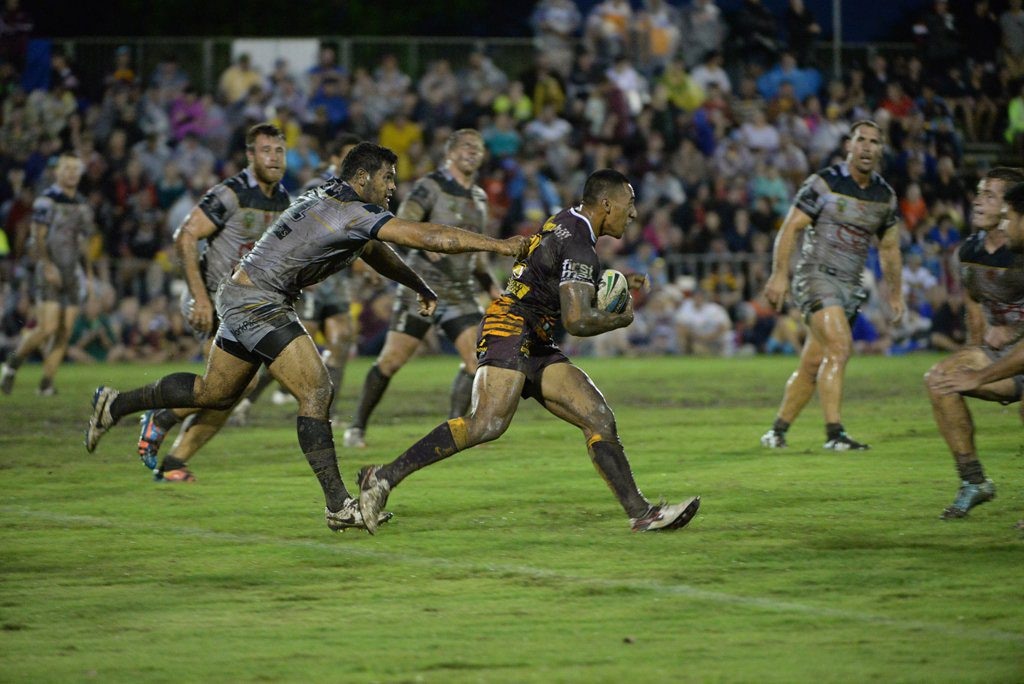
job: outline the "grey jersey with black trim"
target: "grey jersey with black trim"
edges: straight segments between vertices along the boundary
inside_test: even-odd
[[[59,269],[64,270],[73,269],[78,263],[82,254],[82,242],[93,232],[93,213],[84,196],[77,194],[68,197],[55,183],[34,200],[32,208],[32,221],[46,226],[45,246],[48,256]]]
[[[400,218],[455,226],[478,233],[483,233],[487,224],[488,209],[486,192],[476,184],[467,189],[457,182],[450,173],[444,170],[437,170],[423,177],[416,182],[409,195],[400,205],[397,214]],[[406,260],[409,264],[437,294],[440,301],[450,303],[474,300],[478,286],[473,276],[476,260],[485,257],[478,253],[442,255],[436,261],[429,258],[420,250],[412,250]]]
[[[334,179],[304,193],[293,203],[264,234],[241,262],[242,267],[257,287],[296,299],[303,288],[311,285],[348,266],[360,256],[368,240],[375,239],[380,228],[395,216],[379,205],[364,202],[349,184],[339,179]]]
[[[885,231],[896,223],[897,195],[881,176],[873,172],[867,187],[863,188],[852,178],[847,162],[840,162],[809,176],[796,195],[794,205],[813,219],[813,223],[805,231],[795,274],[809,274],[822,268],[831,276],[850,283],[859,283],[867,259],[873,236],[881,238]]]
[[[201,248],[200,266],[206,288],[211,293],[215,292],[220,282],[253,247],[256,242],[291,203],[291,199],[284,187],[278,183],[272,196],[266,197],[250,169],[246,169],[212,187],[199,202],[198,207],[217,228],[216,232],[205,240]]]

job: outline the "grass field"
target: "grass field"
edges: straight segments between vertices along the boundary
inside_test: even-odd
[[[998,498],[957,523],[937,520],[958,487],[952,461],[934,427],[920,377],[937,357],[854,358],[848,374],[844,423],[853,435],[874,445],[866,454],[824,453],[821,411],[814,402],[790,431],[790,449],[768,453],[757,440],[771,420],[794,359],[578,360],[610,398],[639,483],[650,498],[704,495],[701,513],[685,531],[637,536],[590,464],[579,433],[526,402],[505,437],[418,473],[396,490],[388,504],[397,516],[374,537],[353,530],[338,536],[325,528],[320,490],[297,448],[292,408],[257,404],[250,429],[226,429],[194,462],[199,481],[192,485],[154,485],[134,455],[135,420],[113,428],[92,456],[80,445],[92,387],[102,382],[125,388],[151,381],[172,367],[66,367],[58,378],[59,397],[35,397],[39,367],[25,367],[13,395],[0,399],[0,681],[587,682],[1024,682],[1024,541],[1012,526],[1024,513],[1024,443],[1017,406],[974,403],[983,463],[999,489]],[[442,419],[455,362],[451,357],[417,359],[393,383],[368,434],[370,449],[340,452],[342,473],[351,482],[359,465],[390,459]],[[368,363],[361,359],[351,366],[340,400],[350,410]]]

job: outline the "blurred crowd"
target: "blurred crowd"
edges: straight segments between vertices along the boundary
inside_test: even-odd
[[[194,358],[197,352],[177,309],[182,283],[171,243],[172,232],[207,189],[245,166],[244,132],[255,123],[268,120],[284,130],[288,149],[285,185],[293,194],[324,170],[326,145],[347,132],[389,147],[398,154],[399,202],[414,180],[436,168],[449,132],[466,126],[482,131],[489,155],[478,181],[490,197],[490,233],[535,232],[546,217],[577,200],[584,179],[594,168],[615,167],[634,180],[639,216],[621,241],[602,242],[598,249],[609,267],[649,273],[651,290],[636,293],[637,321],[628,328],[590,340],[566,340],[575,351],[603,354],[691,354],[794,353],[806,333],[797,311],[773,312],[759,294],[770,270],[771,243],[795,191],[810,172],[840,160],[851,121],[871,117],[883,127],[888,143],[883,173],[900,197],[908,316],[894,328],[881,311],[877,259],[870,260],[864,281],[872,294],[854,329],[859,352],[895,354],[928,347],[954,348],[963,342],[962,304],[955,260],[961,234],[968,229],[974,185],[985,169],[964,156],[973,143],[1000,143],[1018,158],[1024,143],[1024,12],[1021,1],[933,2],[913,25],[916,44],[890,54],[875,52],[863,63],[845,63],[840,77],[817,59],[821,26],[800,0],[792,0],[782,15],[753,0],[726,14],[711,0],[675,4],[661,0],[603,0],[584,16],[572,0],[539,0],[532,18],[537,49],[532,63],[500,68],[485,49],[429,63],[421,73],[408,73],[393,52],[347,68],[339,62],[337,46],[325,41],[314,65],[278,60],[264,72],[242,53],[219,75],[216,91],[206,93],[170,50],[152,73],[138,73],[130,47],[114,49],[106,76],[94,83],[79,77],[72,57],[52,50],[46,87],[23,89],[31,17],[10,0],[0,22],[0,226],[0,357],[5,355],[21,326],[31,325],[31,262],[26,255],[33,199],[52,183],[55,155],[73,149],[86,164],[79,190],[93,209],[97,230],[89,243],[90,295],[74,334],[70,356],[76,361]],[[360,322],[360,352],[372,354],[386,324],[390,292],[380,284],[367,287],[355,312]]]

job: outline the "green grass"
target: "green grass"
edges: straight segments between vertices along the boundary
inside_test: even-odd
[[[66,367],[58,377],[59,397],[35,397],[38,367],[25,367],[13,394],[0,400],[0,681],[589,682],[1024,682],[1024,542],[1012,526],[1024,513],[1024,445],[1016,406],[973,403],[983,461],[1000,494],[962,522],[937,520],[958,487],[951,459],[936,431],[920,377],[937,357],[854,358],[848,373],[844,422],[852,434],[875,445],[865,454],[824,453],[820,408],[814,402],[790,431],[790,450],[768,453],[757,440],[770,422],[794,359],[579,360],[610,399],[640,486],[650,498],[703,494],[702,511],[689,528],[674,534],[637,536],[590,464],[579,433],[526,401],[505,437],[415,474],[388,502],[397,517],[374,537],[353,531],[337,536],[325,528],[320,490],[297,448],[292,408],[257,403],[250,429],[227,429],[195,459],[196,485],[153,485],[134,455],[135,420],[114,428],[92,456],[80,446],[92,388],[103,381],[123,389],[150,381],[173,367]],[[390,459],[442,419],[455,360],[425,357],[412,363],[395,379],[369,432],[369,450],[340,452],[342,472],[350,482],[360,464]],[[351,365],[340,401],[350,410],[368,362]]]

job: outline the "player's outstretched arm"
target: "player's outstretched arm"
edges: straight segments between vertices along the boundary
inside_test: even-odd
[[[610,313],[593,307],[595,288],[588,283],[571,281],[562,283],[559,288],[560,304],[563,324],[567,332],[578,337],[588,337],[630,325],[633,320],[632,299],[628,301],[626,310],[621,313]]]
[[[458,253],[478,251],[487,251],[508,256],[519,257],[525,255],[529,244],[529,239],[523,236],[516,236],[502,240],[453,227],[440,224],[414,222],[398,218],[394,218],[382,226],[377,234],[377,239],[408,247],[443,253]]]

